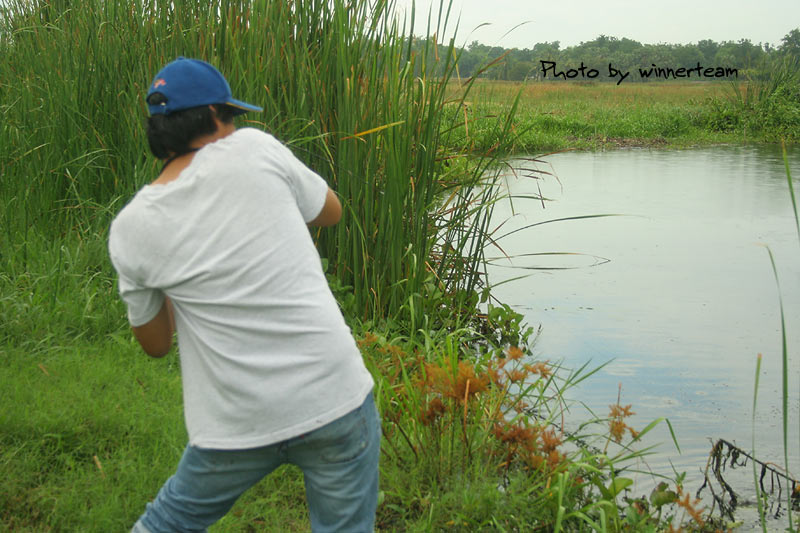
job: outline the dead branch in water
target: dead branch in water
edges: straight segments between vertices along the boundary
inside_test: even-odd
[[[800,483],[772,463],[767,463],[757,459],[737,446],[723,439],[718,439],[713,445],[705,468],[703,485],[696,491],[696,497],[700,498],[700,494],[707,486],[711,494],[715,505],[719,506],[721,516],[726,516],[731,520],[739,502],[737,494],[723,476],[723,472],[728,468],[747,467],[748,459],[760,467],[759,486],[761,494],[775,495],[776,486],[778,491],[773,503],[778,503],[774,515],[776,519],[780,516],[782,509],[784,483],[791,492],[792,506],[796,507],[800,501]],[[717,493],[709,476],[710,469],[721,490]],[[765,478],[769,472],[769,491],[765,486]],[[714,508],[710,510],[713,515]]]

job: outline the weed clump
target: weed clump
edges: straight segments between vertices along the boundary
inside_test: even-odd
[[[378,527],[432,530],[447,529],[556,530],[703,531],[705,510],[697,500],[686,499],[678,478],[674,491],[664,482],[647,498],[630,498],[627,492],[634,482],[622,474],[643,455],[632,448],[658,421],[639,431],[632,426],[633,406],[621,404],[621,389],[606,418],[595,419],[580,427],[600,428],[595,434],[574,433],[565,428],[566,391],[595,372],[581,369],[562,378],[564,370],[547,361],[534,361],[529,351],[531,330],[522,329],[508,308],[500,316],[495,312],[492,324],[473,329],[427,334],[422,341],[403,337],[388,338],[373,328],[363,332],[358,343],[376,382],[376,393],[383,420],[384,441],[382,463],[383,502],[378,511]],[[496,329],[499,323],[511,324],[513,331]],[[602,451],[591,442],[606,442]]]

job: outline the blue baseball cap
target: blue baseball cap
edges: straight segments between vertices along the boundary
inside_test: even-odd
[[[148,107],[151,115],[161,114],[168,115],[173,112],[190,108],[214,104],[223,104],[233,107],[236,115],[251,111],[263,111],[261,107],[255,106],[233,98],[229,84],[221,73],[212,65],[202,60],[181,57],[163,67],[153,80],[147,94]],[[150,96],[158,92],[165,98],[154,101],[164,100],[156,104],[150,104]]]

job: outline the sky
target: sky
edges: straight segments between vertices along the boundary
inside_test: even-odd
[[[767,43],[777,46],[788,32],[800,26],[800,0],[662,0],[560,0],[552,1],[530,0],[451,0],[452,20],[460,19],[456,42],[459,46],[477,41],[487,45],[508,48],[531,48],[538,42],[560,41],[562,48],[590,41],[601,35],[632,39],[645,44],[687,44],[708,38],[717,42],[750,39],[754,44]],[[415,35],[425,35],[428,9],[434,5],[434,21],[439,7],[439,0],[416,0]],[[398,13],[410,15],[412,0],[397,0]]]

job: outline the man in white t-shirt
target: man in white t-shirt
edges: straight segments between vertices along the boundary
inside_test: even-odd
[[[221,518],[246,489],[283,463],[294,463],[303,470],[312,531],[372,531],[377,501],[380,424],[372,396],[373,382],[328,285],[307,225],[336,225],[342,213],[339,200],[323,179],[300,162],[284,145],[262,130],[233,127],[232,116],[261,108],[233,99],[227,81],[212,65],[198,60],[180,58],[164,67],[154,78],[147,96],[150,113],[147,136],[153,154],[166,162],[157,180],[142,188],[115,218],[110,229],[109,250],[135,337],[150,356],[161,357],[169,351],[177,329],[183,384],[184,406],[189,442],[175,474],[167,481],[134,526],[133,532],[200,532]]]

